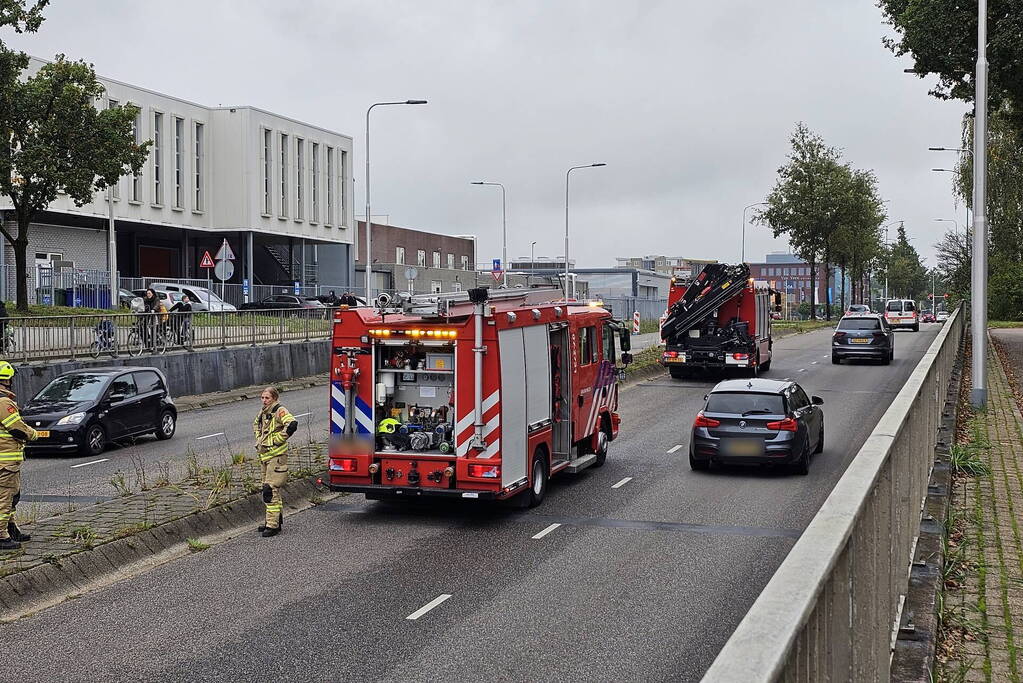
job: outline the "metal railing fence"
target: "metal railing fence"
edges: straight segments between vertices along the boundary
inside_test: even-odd
[[[30,361],[129,356],[173,350],[208,348],[328,339],[331,331],[333,308],[177,313],[130,313],[0,318],[0,357],[10,360]]]
[[[733,633],[705,675],[704,682],[833,681],[888,681],[892,646],[906,589],[947,389],[964,333],[965,320],[959,308],[945,325],[809,525]]]

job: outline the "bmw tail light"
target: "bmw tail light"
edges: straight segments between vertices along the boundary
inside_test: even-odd
[[[787,431],[796,432],[798,429],[798,422],[794,419],[790,417],[787,417],[780,421],[776,421],[767,423],[766,427],[771,430],[778,431]]]
[[[707,428],[720,426],[720,421],[715,419],[706,417],[703,411],[699,411],[693,424],[694,428],[701,427]]]

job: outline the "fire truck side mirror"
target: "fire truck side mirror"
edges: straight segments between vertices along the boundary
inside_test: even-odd
[[[620,351],[627,352],[631,350],[631,331],[626,325],[622,325],[619,330],[620,340]]]

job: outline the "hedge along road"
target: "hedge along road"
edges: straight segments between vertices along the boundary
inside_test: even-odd
[[[938,325],[925,325],[920,333],[898,332],[893,365],[830,365],[830,330],[782,339],[769,378],[793,378],[826,401],[827,444],[805,477],[761,468],[732,468],[691,472],[686,458],[690,423],[712,381],[673,382],[663,376],[622,391],[623,431],[603,468],[554,480],[544,505],[528,512],[464,503],[400,506],[365,502],[361,496],[342,498],[288,518],[283,536],[264,540],[253,533],[6,626],[0,633],[7,665],[24,680],[51,680],[73,669],[82,678],[122,677],[152,680],[273,678],[377,680],[465,679],[618,680],[653,679],[698,680],[836,482],[936,334]],[[90,658],[75,657],[65,646],[74,641],[90,642]]]
[[[261,407],[258,400],[244,400],[217,406],[179,413],[176,434],[169,441],[159,441],[153,436],[140,437],[109,446],[105,452],[97,456],[62,457],[55,455],[29,455],[22,469],[23,496],[18,509],[19,517],[34,516],[41,518],[66,511],[69,503],[81,507],[102,498],[115,497],[118,492],[110,481],[121,471],[130,490],[139,491],[142,469],[150,486],[163,476],[173,483],[187,477],[188,460],[193,456],[199,467],[218,466],[239,452],[253,456],[252,422]],[[299,420],[300,428],[295,437],[301,442],[326,440],[329,423],[328,387],[322,386],[285,392],[280,399]]]

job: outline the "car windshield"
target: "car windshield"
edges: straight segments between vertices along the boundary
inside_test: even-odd
[[[843,319],[838,326],[838,330],[842,331],[863,330],[877,330],[881,329],[879,320],[870,318],[861,318],[857,319]]]
[[[106,383],[107,377],[103,375],[73,374],[54,379],[35,396],[33,402],[55,403],[60,402],[80,402],[96,400],[100,395]]]
[[[769,415],[784,415],[784,409],[783,398],[777,394],[751,393],[732,393],[722,392],[709,394],[706,412],[742,415],[762,414]]]

